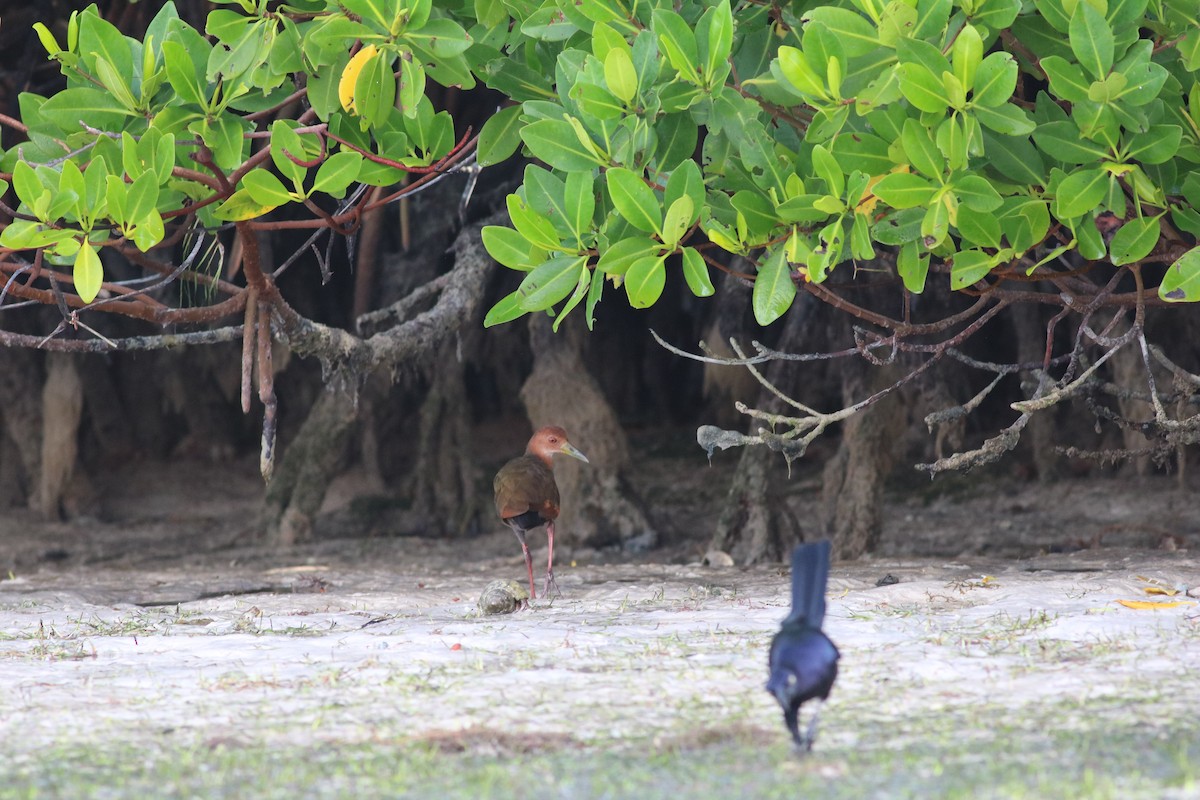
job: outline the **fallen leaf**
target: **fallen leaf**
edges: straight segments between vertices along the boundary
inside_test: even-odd
[[[454,643],[449,649],[453,651],[457,651],[462,649],[462,647],[461,643]]]
[[[1158,595],[1173,596],[1179,593],[1177,589],[1171,588],[1165,588],[1157,586],[1144,587],[1144,592],[1149,595]]]
[[[1140,610],[1149,610],[1166,609],[1186,605],[1196,605],[1195,601],[1181,601],[1159,602],[1139,600],[1132,600],[1118,599],[1116,602],[1128,608]]]

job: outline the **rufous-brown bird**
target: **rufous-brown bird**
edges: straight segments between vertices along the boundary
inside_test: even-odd
[[[588,462],[587,456],[569,442],[565,429],[555,426],[548,426],[537,430],[529,441],[524,455],[511,460],[500,469],[494,478],[494,496],[496,509],[503,522],[512,529],[521,544],[528,573],[530,595],[531,599],[536,597],[530,551],[526,539],[527,531],[546,525],[549,548],[544,594],[548,595],[552,587],[557,588],[553,575],[554,525],[560,509],[560,495],[553,473],[553,455],[563,454]]]

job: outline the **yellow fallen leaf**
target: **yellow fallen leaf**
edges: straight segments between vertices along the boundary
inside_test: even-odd
[[[364,67],[377,53],[376,45],[368,44],[360,49],[349,61],[341,76],[338,86],[338,94],[340,103],[343,109],[351,113],[355,112],[354,94],[358,77]]]
[[[1171,588],[1165,588],[1157,586],[1144,587],[1144,593],[1151,595],[1158,595],[1173,596],[1179,593],[1177,589]]]
[[[1139,610],[1150,610],[1167,609],[1187,605],[1196,605],[1195,601],[1179,601],[1159,602],[1139,600],[1132,600],[1118,599],[1116,602],[1128,608]]]

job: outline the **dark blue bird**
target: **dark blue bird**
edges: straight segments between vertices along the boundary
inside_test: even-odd
[[[797,547],[792,553],[792,610],[771,642],[769,660],[770,676],[765,688],[776,698],[783,710],[785,723],[799,751],[811,751],[815,737],[818,712],[814,709],[804,736],[799,731],[800,706],[811,699],[825,700],[829,695],[837,675],[838,650],[821,629],[825,613],[825,598],[830,559],[831,545],[828,539]]]

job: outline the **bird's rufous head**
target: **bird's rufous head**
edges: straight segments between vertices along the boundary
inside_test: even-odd
[[[552,464],[552,457],[557,454],[567,455],[588,463],[588,458],[577,448],[569,442],[566,431],[562,428],[557,426],[547,426],[536,431],[530,439],[526,449],[527,454],[536,456],[548,464]]]

